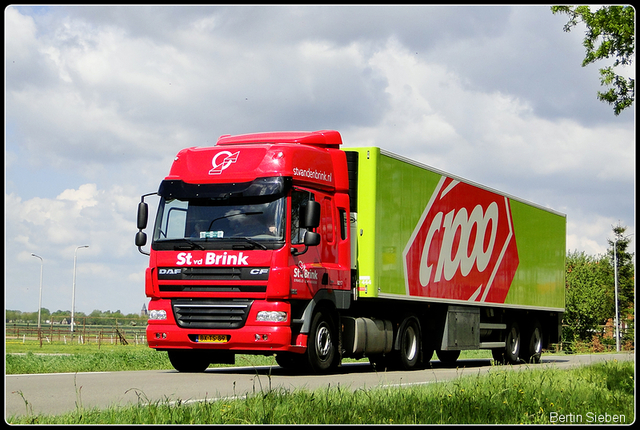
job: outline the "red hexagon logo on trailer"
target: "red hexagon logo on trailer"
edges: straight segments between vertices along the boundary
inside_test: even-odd
[[[406,289],[408,295],[434,298],[481,302],[504,303],[519,263],[519,259],[508,198],[451,178],[442,177],[435,191],[415,229],[404,251]]]

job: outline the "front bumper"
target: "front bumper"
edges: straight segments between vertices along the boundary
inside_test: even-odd
[[[202,349],[228,351],[242,353],[268,354],[272,352],[296,352],[301,353],[306,350],[306,335],[296,335],[292,342],[292,331],[290,326],[291,316],[289,302],[275,302],[256,300],[251,307],[242,326],[235,328],[218,328],[186,327],[183,321],[180,325],[176,322],[170,299],[155,299],[149,305],[149,310],[166,310],[167,320],[150,320],[146,330],[148,346],[155,349]],[[272,311],[287,312],[288,318],[287,322],[279,322],[257,321],[257,314],[261,311]],[[208,337],[207,341],[203,341],[204,336]]]

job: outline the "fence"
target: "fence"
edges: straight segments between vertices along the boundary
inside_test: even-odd
[[[5,323],[5,339],[32,340],[49,343],[57,342],[85,344],[89,343],[104,344],[146,344],[146,320],[144,326],[128,326],[120,325],[116,319],[113,324],[86,324],[86,319],[81,319],[79,324],[75,324],[73,333],[69,324],[54,323],[42,324],[40,329],[33,323]]]

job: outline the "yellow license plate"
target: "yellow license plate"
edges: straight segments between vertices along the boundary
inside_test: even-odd
[[[228,336],[226,335],[199,335],[195,338],[197,342],[203,342],[220,343],[224,343],[228,341]]]

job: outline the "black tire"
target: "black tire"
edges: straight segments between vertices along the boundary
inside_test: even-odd
[[[205,351],[193,350],[168,350],[168,356],[172,365],[178,372],[191,373],[204,372],[208,367],[210,363],[210,360]]]
[[[278,365],[285,369],[292,370],[300,370],[304,369],[305,365],[304,355],[286,352],[276,354],[275,359]]]
[[[522,358],[527,362],[536,364],[541,362],[541,358],[543,341],[543,335],[541,326],[538,321],[535,321],[528,331],[524,338],[527,343],[523,345],[523,351]]]
[[[375,371],[379,371],[381,372],[386,370],[390,370],[394,367],[392,365],[393,363],[392,354],[382,355],[377,355],[369,356],[369,362],[373,367]]]
[[[416,368],[420,364],[421,338],[420,328],[418,322],[413,318],[408,318],[401,326],[398,334],[399,338],[398,365],[403,369],[408,370]]]
[[[499,365],[505,364],[505,350],[504,348],[500,348],[498,349],[492,349],[492,355],[494,360],[494,364]]]
[[[319,373],[324,373],[337,366],[338,362],[338,338],[333,321],[325,311],[320,310],[314,315],[309,334],[307,346],[307,356],[310,369],[314,372]]]
[[[508,363],[515,364],[519,363],[520,359],[521,347],[521,332],[519,326],[517,322],[511,322],[508,327],[505,340],[506,343],[504,355],[505,359]]]
[[[458,359],[461,353],[461,351],[457,350],[446,350],[448,351],[440,350],[436,350],[436,354],[439,360],[444,364],[451,364],[455,363]]]

